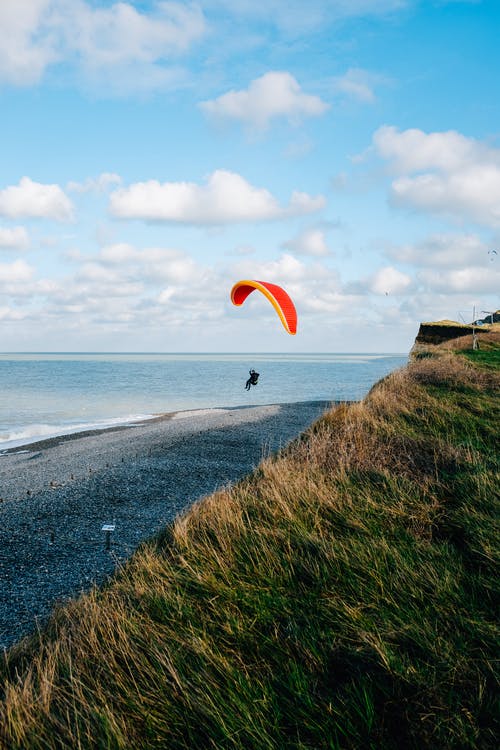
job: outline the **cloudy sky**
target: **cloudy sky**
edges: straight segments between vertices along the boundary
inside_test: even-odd
[[[500,3],[496,0],[205,0],[194,2],[148,0],[0,0],[0,351],[159,351],[408,352],[421,321],[445,318],[472,320],[472,312],[499,308],[500,268]],[[296,303],[300,322],[295,338],[286,334],[268,302],[256,293],[239,309],[228,298],[233,283],[245,277],[283,284]]]

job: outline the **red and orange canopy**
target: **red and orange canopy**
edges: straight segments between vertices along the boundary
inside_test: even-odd
[[[268,282],[253,280],[241,280],[235,283],[231,291],[231,299],[234,305],[240,306],[253,291],[258,290],[269,300],[277,312],[286,331],[291,335],[295,335],[297,330],[297,315],[295,307],[291,299],[287,293],[282,287]]]

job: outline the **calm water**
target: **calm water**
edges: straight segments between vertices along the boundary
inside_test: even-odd
[[[304,354],[300,355],[264,354],[0,354],[0,449],[22,445],[38,438],[101,426],[108,426],[171,411],[231,406],[323,400],[356,400],[362,398],[377,380],[406,363],[406,355],[384,354]],[[244,385],[251,366],[261,374],[258,385],[247,392]]]

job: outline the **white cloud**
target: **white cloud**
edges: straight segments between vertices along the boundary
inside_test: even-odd
[[[123,279],[120,275],[120,271],[108,268],[97,262],[87,262],[82,265],[78,272],[78,278],[85,281],[94,282],[98,284],[102,283],[109,284],[118,288],[123,287],[122,283]]]
[[[457,174],[444,176],[427,174],[414,177],[403,177],[394,181],[392,187],[392,199],[395,205],[410,206],[424,211],[447,214],[461,221],[465,217],[479,224],[489,226],[500,226],[500,171],[498,167],[485,165],[462,170]]]
[[[164,248],[148,248],[140,250],[131,245],[123,243],[103,247],[98,260],[107,265],[128,267],[131,277],[141,277],[152,283],[162,283],[166,281],[179,284],[189,283],[196,272],[196,265],[192,258],[179,250]]]
[[[120,176],[114,173],[103,173],[96,178],[88,178],[83,182],[72,181],[68,183],[67,188],[70,191],[79,193],[94,192],[103,193],[110,187],[119,184],[121,184],[122,180]]]
[[[369,287],[372,292],[379,295],[396,294],[400,294],[406,291],[412,282],[411,277],[408,275],[391,266],[380,269],[373,274],[369,281]]]
[[[192,325],[194,320],[212,316],[214,308],[222,311],[221,301],[214,303],[213,287],[207,280],[212,272],[197,264],[192,258],[178,250],[163,248],[139,249],[128,243],[118,243],[104,247],[95,257],[74,253],[73,262],[77,264],[76,272],[43,289],[42,282],[31,283],[31,293],[45,294],[46,299],[44,312],[52,320],[64,321],[64,326],[69,329],[77,324],[96,331],[102,330],[102,325],[118,329],[124,325],[137,331],[160,327],[166,325],[187,326]]]
[[[238,174],[224,170],[217,170],[209,176],[207,184],[203,186],[188,182],[172,183],[160,183],[155,180],[133,184],[127,188],[120,189],[110,194],[110,213],[116,217],[189,223],[202,225],[262,221],[277,219],[311,213],[324,207],[325,203],[323,196],[312,197],[307,194],[297,191],[293,192],[288,206],[282,207],[267,189],[254,187]]]
[[[164,305],[169,304],[175,296],[176,292],[175,287],[167,287],[162,290],[158,296],[158,300],[159,304]]]
[[[489,246],[479,237],[473,234],[440,233],[431,235],[419,243],[404,245],[388,249],[387,255],[395,260],[416,266],[418,270],[415,275],[415,281],[409,289],[418,288],[420,294],[445,295],[449,302],[449,295],[497,294],[500,287],[500,267],[490,262],[491,258],[488,252]],[[377,288],[382,291],[383,281]]]
[[[128,243],[118,243],[104,247],[95,257],[74,253],[73,262],[78,264],[75,273],[55,282],[33,281],[29,287],[29,294],[45,295],[47,303],[46,311],[55,319],[66,319],[70,316],[78,316],[94,324],[110,324],[129,323],[136,326],[162,325],[166,315],[170,321],[177,320],[179,325],[192,323],[194,318],[202,316],[201,310],[208,305],[209,311],[218,306],[222,310],[221,301],[214,303],[213,286],[207,282],[213,272],[196,263],[192,258],[179,250],[164,248],[154,248],[139,249]],[[173,302],[171,308],[166,309],[169,299]],[[12,284],[9,293],[15,293]],[[150,316],[156,316],[154,322]]]
[[[409,129],[405,131],[399,131],[395,126],[383,126],[374,133],[373,142],[378,152],[382,157],[391,161],[391,167],[400,174],[408,172],[421,171],[428,169],[439,169],[445,172],[450,172],[460,168],[465,164],[473,164],[479,160],[483,161],[493,156],[495,151],[481,144],[472,138],[468,138],[455,131],[437,132],[428,134],[418,129]],[[499,159],[498,152],[495,160]]]
[[[21,250],[26,249],[29,245],[29,237],[25,228],[19,226],[11,228],[0,227],[0,249],[8,249]]]
[[[203,7],[209,10],[221,10],[227,15],[240,16],[244,19],[252,19],[272,25],[291,36],[299,36],[312,30],[325,28],[327,24],[351,17],[366,15],[381,15],[403,9],[408,6],[411,0],[310,0],[306,3],[302,0],[268,0],[264,3],[253,0],[203,0]]]
[[[296,80],[290,73],[281,71],[271,71],[252,81],[247,90],[233,91],[224,94],[213,100],[203,102],[199,105],[205,113],[211,116],[238,120],[262,130],[266,129],[273,118],[284,117],[292,121],[305,117],[318,116],[324,113],[330,107],[317,96],[304,93]]]
[[[22,283],[30,281],[33,277],[34,273],[34,268],[26,263],[24,260],[17,260],[11,263],[0,263],[0,285],[6,285]]]
[[[283,286],[294,302],[299,316],[299,326],[302,325],[302,313],[308,312],[315,316],[336,313],[346,306],[348,299],[342,292],[338,273],[319,262],[308,264],[285,252],[275,260],[261,262],[254,260],[241,260],[231,268],[231,278],[251,278],[264,279]],[[248,311],[244,316],[263,315],[272,318],[274,313],[265,300],[261,300],[257,295],[251,295],[246,305]]]
[[[87,2],[73,0],[73,2],[60,4],[59,22],[64,25],[64,31],[70,47],[81,55],[85,65],[95,68],[126,64],[132,61],[150,63],[164,59],[169,55],[178,54],[187,50],[192,43],[205,33],[205,21],[200,7],[195,4],[188,5],[175,2],[155,2],[151,13],[141,13],[130,3],[116,2],[109,8],[94,8]]]
[[[121,264],[136,260],[138,252],[133,245],[126,243],[115,243],[115,244],[103,247],[100,253],[100,258],[104,263]]]
[[[482,295],[489,293],[497,294],[500,287],[500,270],[489,267],[484,268],[472,267],[453,270],[442,270],[426,269],[420,272],[418,276],[419,280],[430,291],[440,292],[449,294],[466,293],[470,294],[475,293]]]
[[[360,68],[349,68],[343,76],[338,76],[333,79],[333,90],[363,103],[373,103],[376,97],[374,91],[375,86],[382,83],[387,82],[385,77]]]
[[[6,306],[0,306],[0,321],[9,322],[22,320],[29,316],[26,311]]]
[[[199,5],[174,2],[155,2],[150,12],[141,13],[130,3],[117,2],[109,8],[94,9],[88,3],[78,2],[70,13],[62,14],[62,24],[70,56],[75,56],[81,66],[86,83],[107,95],[114,94],[121,96],[131,93],[146,93],[152,91],[177,88],[186,85],[187,73],[177,64],[177,59],[188,51],[192,44],[206,33],[205,19]]]
[[[164,85],[172,79],[171,59],[186,52],[191,45],[206,33],[206,25],[202,10],[197,3],[188,4],[177,2],[153,2],[150,11],[139,12],[131,2],[115,2],[109,7],[96,7],[93,3],[83,0],[0,0],[0,80],[16,85],[31,85],[39,81],[50,65],[61,62],[79,65],[99,84],[99,72],[104,75],[105,82],[126,88],[123,73],[128,72],[129,85],[153,88]],[[142,75],[142,84],[135,72],[138,66]]]
[[[387,254],[392,258],[401,262],[408,263],[419,266],[456,269],[464,266],[483,265],[488,261],[488,248],[478,236],[470,234],[458,234],[444,233],[432,235],[420,243],[404,245],[388,249]]]
[[[96,316],[105,315],[111,310],[122,311],[133,309],[144,293],[144,283],[142,278],[133,275],[128,267],[120,267],[110,268],[95,260],[90,260],[82,263],[75,273],[60,280],[51,288],[46,291],[47,298],[55,315],[64,317],[66,313],[74,313],[89,314]]]
[[[81,254],[74,257],[75,270],[67,276],[56,280],[37,279],[33,268],[19,263],[0,266],[0,291],[8,296],[1,301],[0,318],[14,322],[22,317],[38,320],[38,324],[61,330],[61,343],[68,336],[90,335],[95,342],[108,332],[115,332],[107,346],[124,346],[124,341],[132,339],[139,349],[150,333],[155,341],[177,341],[180,348],[194,346],[192,334],[203,320],[204,345],[222,335],[229,342],[244,330],[251,336],[261,336],[262,326],[258,326],[260,333],[255,332],[257,318],[270,326],[269,337],[283,335],[274,311],[263,297],[254,294],[242,310],[234,309],[229,300],[229,291],[236,278],[263,278],[283,285],[294,301],[299,315],[299,332],[331,342],[341,323],[355,317],[355,312],[363,302],[361,296],[370,293],[383,294],[376,287],[376,276],[367,279],[364,288],[353,294],[343,289],[337,272],[318,258],[300,259],[287,252],[272,260],[260,260],[255,257],[228,260],[228,265],[205,266],[180,250],[161,247],[139,248],[130,243],[115,243],[104,247],[93,256]],[[378,281],[393,291],[405,286],[400,276],[379,273]],[[380,318],[377,305],[371,301],[369,315],[376,320]]]
[[[43,184],[32,181],[29,177],[22,177],[18,186],[10,186],[0,191],[0,214],[9,218],[17,218],[24,217],[53,219],[59,221],[70,221],[73,217],[73,205],[58,185],[54,184]]]
[[[46,16],[52,4],[52,0],[1,0],[0,5],[0,82],[4,81],[17,85],[29,85],[37,82],[43,74],[46,67],[58,59],[56,45],[49,29],[46,24]]]
[[[323,257],[331,254],[326,242],[325,233],[319,228],[312,227],[303,231],[294,238],[283,243],[283,247],[296,254],[319,257]]]
[[[197,321],[223,316],[226,295],[214,294],[214,288],[221,289],[230,288],[229,281],[209,283],[216,276],[212,270],[204,267],[180,250],[157,247],[140,249],[128,243],[117,243],[104,247],[95,257],[84,260],[74,276],[67,278],[50,296],[51,308],[55,315],[77,315],[86,317],[93,323],[118,325],[124,323],[133,327],[157,327],[167,325],[178,327],[190,327]]]
[[[500,226],[500,150],[488,147],[472,138],[468,138],[454,131],[427,134],[420,130],[414,129],[401,132],[394,127],[384,126],[374,133],[373,141],[375,149],[381,157],[388,160],[392,169],[400,176],[393,180],[391,188],[391,200],[395,205],[412,207],[420,210],[449,216],[460,222],[465,219],[490,227]]]
[[[306,277],[306,268],[305,264],[290,254],[285,253],[276,260],[266,261],[257,263],[253,260],[241,260],[235,267],[236,272],[243,277],[260,278],[287,286],[300,281]]]

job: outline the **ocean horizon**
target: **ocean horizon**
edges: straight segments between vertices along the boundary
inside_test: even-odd
[[[351,401],[363,398],[375,382],[407,362],[408,355],[396,353],[299,353],[220,352],[214,353],[192,352],[8,352],[0,354],[0,451],[23,446],[42,439],[70,433],[127,424],[172,412],[311,401]],[[246,392],[245,383],[251,367],[260,373],[258,384]]]

